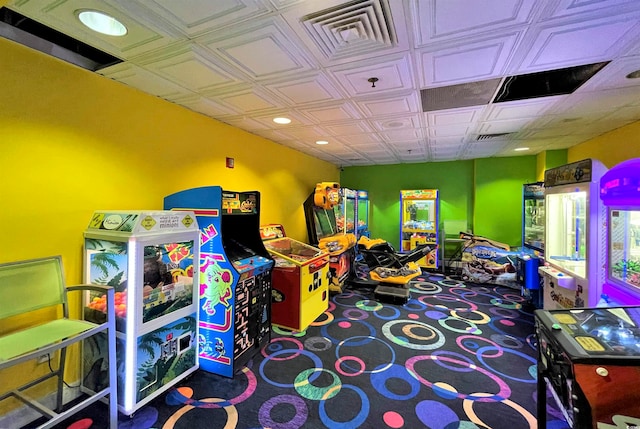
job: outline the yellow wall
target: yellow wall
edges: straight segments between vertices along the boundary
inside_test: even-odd
[[[607,168],[611,168],[623,161],[633,158],[640,157],[640,120],[631,124],[607,133],[581,144],[568,149],[568,162],[573,162],[588,158],[596,159],[602,162]]]
[[[0,37],[0,81],[3,85],[0,100],[0,199],[0,263],[58,254],[62,254],[67,284],[81,283],[83,233],[94,210],[162,209],[164,196],[183,189],[213,184],[234,191],[257,190],[261,192],[261,223],[283,223],[289,236],[306,242],[306,228],[302,204],[319,181],[339,181],[339,170],[336,166],[237,129],[7,40]],[[33,364],[22,371],[0,374],[0,392],[21,380],[34,369]],[[29,321],[17,317],[0,325],[0,334],[16,329]],[[234,157],[235,169],[225,168],[225,157]],[[0,404],[0,417],[5,410],[12,405]],[[35,371],[44,372],[46,365],[40,365]]]
[[[62,254],[69,283],[81,280],[82,234],[94,209],[161,209],[165,195],[191,187],[218,185],[230,190],[260,190],[262,202],[261,223],[283,223],[289,236],[306,241],[306,230],[302,204],[319,181],[339,181],[339,169],[335,166],[198,114],[6,40],[0,38],[0,82],[4,83],[0,102],[0,127],[2,186],[0,202],[0,233],[4,245],[0,247],[0,262],[57,254]],[[235,169],[225,168],[225,157],[235,157]]]

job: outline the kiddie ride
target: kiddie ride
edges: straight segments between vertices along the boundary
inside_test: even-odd
[[[391,244],[381,239],[371,239],[365,236],[361,236],[358,241],[358,250],[369,270],[368,275],[370,281],[377,285],[374,291],[374,296],[381,301],[388,301],[398,304],[403,304],[407,302],[410,296],[409,281],[423,272],[417,262],[424,258],[437,248],[437,245],[419,244],[410,253],[397,253]]]

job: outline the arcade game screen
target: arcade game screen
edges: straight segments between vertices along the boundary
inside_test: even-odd
[[[613,307],[611,308],[599,308],[559,311],[551,311],[553,318],[565,326],[570,331],[570,335],[589,355],[614,355],[637,356],[640,352],[640,307]]]

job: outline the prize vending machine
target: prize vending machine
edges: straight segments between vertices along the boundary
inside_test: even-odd
[[[239,192],[223,190],[219,185],[184,190],[165,197],[164,202],[165,209],[194,211],[200,227],[199,302],[199,332],[198,339],[200,368],[208,372],[228,377],[232,377],[243,366],[271,339],[271,281],[273,262],[261,241],[259,229],[260,195],[257,191]]]
[[[523,199],[522,252],[517,259],[517,277],[522,289],[522,295],[530,299],[536,308],[542,308],[542,296],[541,292],[543,280],[538,271],[539,266],[543,264],[544,250],[544,225],[545,221],[544,188],[544,182],[538,182],[523,185]]]
[[[116,336],[118,405],[121,412],[130,415],[157,396],[198,368],[197,343],[197,308],[199,244],[199,230],[194,212],[147,211],[97,211],[93,215],[84,236],[84,280],[88,283],[113,286],[116,292]],[[102,359],[107,350],[106,345],[90,340],[85,342],[83,349],[83,362],[96,362],[89,367],[83,367],[82,387],[92,391],[99,391],[107,380],[106,357]],[[104,298],[87,292],[84,298],[84,316],[90,320],[104,318]]]
[[[369,222],[369,212],[370,208],[369,206],[370,202],[368,192],[363,190],[357,190],[357,208],[356,212],[357,216],[357,225],[356,238],[363,236],[370,237]]]
[[[546,214],[545,231],[545,265],[537,269],[544,279],[543,307],[546,309],[596,306],[600,298],[605,275],[605,261],[606,243],[605,232],[606,212],[599,195],[600,179],[606,170],[599,161],[587,159],[544,171],[545,207]]]
[[[330,254],[320,249],[285,236],[284,229],[281,225],[268,225],[261,227],[261,235],[267,250],[274,259],[275,265],[273,269],[272,285],[271,321],[273,325],[301,333],[328,308],[329,265]]]
[[[607,224],[608,250],[606,277],[602,292],[603,304],[610,305],[627,305],[640,304],[640,158],[635,158],[623,162],[615,166],[602,176],[600,183],[600,196],[604,205],[608,209]]]
[[[421,267],[428,268],[437,269],[439,259],[437,253],[437,246],[439,242],[439,198],[437,189],[425,189],[421,190],[400,190],[400,201],[401,211],[400,215],[401,225],[401,235],[400,240],[402,252],[409,252],[415,249],[419,244],[430,244],[434,249],[416,263]]]
[[[355,234],[356,232],[357,212],[356,214],[357,207],[356,203],[357,193],[355,190],[340,187],[339,192],[339,200],[338,204],[334,206],[334,210],[335,214],[338,232]]]

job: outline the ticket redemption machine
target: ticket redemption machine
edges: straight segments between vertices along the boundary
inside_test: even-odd
[[[370,202],[368,192],[364,190],[357,190],[357,208],[356,212],[357,218],[357,226],[356,237],[358,238],[362,236],[370,237],[369,222],[369,218]]]
[[[582,307],[596,307],[600,298],[605,275],[605,260],[606,244],[605,231],[606,211],[599,196],[600,179],[606,170],[600,162],[590,159],[580,161],[551,169],[545,171],[545,209],[546,213],[545,230],[545,264],[538,269],[544,280],[543,309]]]
[[[600,197],[608,212],[607,221],[608,252],[606,278],[602,292],[603,305],[627,305],[640,304],[640,158],[634,158],[623,162],[615,166],[602,176],[600,183]]]
[[[400,215],[401,225],[400,241],[402,252],[410,252],[416,248],[419,244],[428,244],[433,250],[423,258],[416,263],[421,267],[431,269],[437,269],[439,261],[438,255],[439,231],[439,198],[437,189],[425,189],[421,190],[400,190],[400,201],[401,211]]]
[[[272,289],[271,320],[272,324],[293,331],[302,332],[328,308],[329,264],[330,254],[320,249],[285,236],[283,225],[264,225],[260,230],[265,247],[275,261],[272,278]]]
[[[309,241],[312,246],[317,246],[330,255],[329,271],[330,275],[329,291],[333,293],[341,293],[346,286],[347,280],[352,277],[356,242],[354,234],[342,233],[338,230],[334,208],[339,202],[339,193],[340,187],[338,183],[330,182],[322,182],[317,184],[315,190],[305,201],[303,205]]]
[[[199,240],[199,230],[194,212],[149,211],[95,211],[84,235],[84,282],[113,286],[116,292],[116,336],[118,405],[121,412],[130,415],[157,396],[198,368],[197,341],[197,311]],[[103,345],[88,339],[83,346],[83,362],[96,362],[90,366],[83,366],[82,387],[91,391],[100,391],[107,380],[106,357],[106,335]],[[88,292],[84,298],[84,315],[89,320],[104,318],[104,298]]]
[[[577,429],[593,428],[604,429],[640,427],[640,391],[638,387],[640,380],[640,306],[544,310],[535,310],[535,324],[538,346],[537,379],[537,423],[539,429],[546,429],[547,403],[547,387],[570,428]]]
[[[271,280],[273,261],[262,242],[259,230],[260,194],[256,191],[243,192],[227,191],[218,186],[209,186],[180,191],[164,198],[165,209],[194,211],[200,227],[199,311],[199,332],[198,339],[200,369],[230,378],[271,339]]]
[[[536,308],[542,308],[542,289],[543,279],[537,270],[544,262],[544,225],[545,221],[544,190],[544,182],[536,182],[523,185],[523,197],[522,252],[517,259],[517,279],[521,286],[522,295],[528,298]]]

